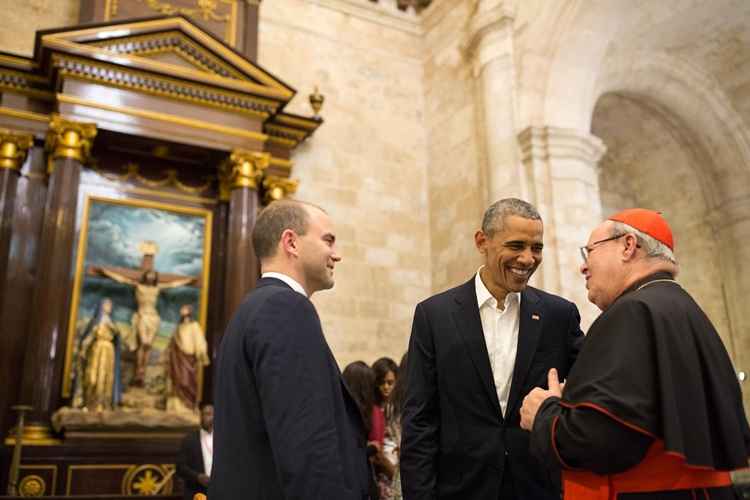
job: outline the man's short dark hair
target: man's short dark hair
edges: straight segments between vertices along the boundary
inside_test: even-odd
[[[308,231],[310,219],[308,208],[312,207],[321,209],[315,205],[299,201],[285,200],[279,200],[272,203],[260,212],[252,233],[252,241],[256,256],[261,260],[274,256],[282,234],[286,229],[290,229],[300,236],[304,236]]]
[[[513,215],[532,220],[541,220],[541,216],[533,205],[523,200],[515,198],[506,198],[498,201],[489,206],[485,212],[482,223],[482,230],[489,239],[497,232],[502,231],[505,217]]]

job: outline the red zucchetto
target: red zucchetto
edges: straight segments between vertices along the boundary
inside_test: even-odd
[[[660,212],[639,208],[625,209],[607,218],[610,220],[624,223],[652,237],[661,242],[674,251],[674,242],[672,232],[665,219],[662,217]]]

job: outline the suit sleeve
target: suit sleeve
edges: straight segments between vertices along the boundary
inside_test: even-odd
[[[613,474],[626,471],[642,461],[654,438],[619,423],[608,415],[587,407],[578,407],[568,408],[561,405],[559,398],[550,397],[542,404],[535,418],[530,440],[530,451],[541,463],[545,463],[550,469],[561,467],[586,470],[599,474]]]
[[[331,380],[331,355],[323,336],[318,317],[311,303],[301,295],[292,292],[269,299],[255,326],[261,333],[253,346],[246,345],[246,349],[254,352],[248,358],[253,360],[263,415],[277,468],[278,477],[286,500],[307,500],[354,499],[356,494],[344,486],[345,459],[336,424],[337,412],[344,412],[341,383]]]
[[[570,308],[570,312],[567,330],[567,336],[568,358],[567,372],[569,373],[577,358],[585,338],[585,337],[580,327],[580,314],[575,304],[571,304]],[[563,378],[567,378],[567,373],[563,373],[559,375]]]
[[[439,419],[440,415],[436,371],[436,359],[432,331],[422,304],[416,308],[408,352],[407,371],[408,381],[402,421],[402,438],[400,464],[403,499],[408,500],[431,500],[436,498],[437,461],[440,424]]]
[[[191,485],[191,488],[195,489],[198,485],[198,475],[203,472],[193,468],[191,457],[193,450],[191,444],[194,440],[194,434],[190,434],[183,439],[177,458],[176,469],[177,475],[186,483]]]

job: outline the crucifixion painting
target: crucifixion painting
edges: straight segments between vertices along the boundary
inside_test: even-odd
[[[167,382],[166,365],[166,350],[180,318],[180,307],[188,303],[196,313],[195,317],[204,332],[208,293],[207,286],[212,214],[209,210],[141,200],[115,200],[90,196],[86,201],[78,250],[69,333],[63,393],[65,397],[72,396],[70,391],[78,361],[76,353],[86,326],[95,313],[96,306],[106,297],[112,301],[112,322],[122,335],[122,362],[123,406],[162,407]]]
[[[160,274],[153,267],[158,246],[154,241],[144,241],[139,244],[139,250],[144,253],[140,269],[134,269],[115,267],[93,267],[88,271],[92,274],[100,274],[117,282],[134,287],[135,299],[138,308],[131,318],[131,325],[137,341],[136,362],[135,373],[131,383],[136,386],[143,387],[145,380],[145,370],[154,339],[160,328],[161,319],[156,306],[160,291],[164,289],[192,285],[200,288],[200,277],[183,276],[172,274]]]

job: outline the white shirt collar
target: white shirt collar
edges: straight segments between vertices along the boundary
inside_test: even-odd
[[[282,281],[288,285],[295,291],[307,297],[307,294],[301,284],[289,276],[281,273],[275,272],[263,272],[261,278],[273,278],[278,279]]]
[[[490,292],[483,282],[480,275],[481,269],[485,266],[481,266],[478,270],[475,277],[475,289],[477,298],[478,306],[480,309],[489,302],[492,307],[497,307],[497,301],[493,295]],[[520,292],[508,292],[505,298],[503,310],[507,309],[512,304],[520,303]]]

